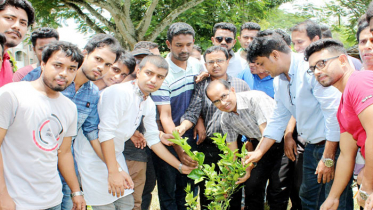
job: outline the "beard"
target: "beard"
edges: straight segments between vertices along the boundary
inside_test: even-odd
[[[52,90],[58,92],[64,91],[69,85],[69,84],[66,80],[66,82],[65,86],[61,86],[59,85],[53,86],[51,82],[49,82],[43,75],[43,80],[44,84]],[[60,77],[59,79],[61,79]]]
[[[87,79],[91,81],[95,81],[102,78],[103,77],[97,78],[93,75],[89,75],[85,70],[86,69],[82,68],[82,71],[84,75],[85,75]]]
[[[190,53],[188,53],[182,52],[184,53],[180,53],[178,54],[172,53],[172,56],[176,59],[180,61],[187,61],[189,59]]]

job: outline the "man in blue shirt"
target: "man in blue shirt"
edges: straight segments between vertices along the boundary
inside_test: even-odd
[[[82,129],[83,133],[88,140],[91,141],[98,139],[98,130],[99,118],[97,110],[97,106],[99,98],[99,88],[91,81],[95,81],[103,77],[113,64],[121,56],[122,49],[117,40],[110,35],[104,34],[98,34],[91,38],[86,45],[83,51],[84,57],[84,61],[82,65],[78,70],[77,74],[74,80],[62,93],[76,104],[78,111],[78,122],[77,126],[79,134],[79,129]],[[63,184],[63,189],[64,197],[62,203],[62,209],[69,210],[73,208],[70,196],[71,192],[62,177],[61,177]],[[33,81],[39,78],[43,69],[39,68],[35,69],[25,76],[22,81]]]
[[[304,153],[303,170],[303,178],[300,193],[303,210],[319,209],[321,204],[327,196],[331,187],[335,169],[334,163],[338,156],[339,131],[339,127],[336,115],[341,95],[339,91],[332,87],[323,87],[316,81],[314,77],[306,73],[309,67],[308,63],[304,61],[304,56],[293,53],[282,38],[276,34],[271,36],[258,37],[250,44],[248,57],[250,62],[254,62],[265,69],[268,74],[275,78],[274,83],[276,105],[272,116],[268,123],[263,135],[261,142],[254,152],[250,152],[247,157],[246,163],[255,162],[259,161],[273,144],[281,141],[289,120],[293,115],[297,122],[297,129],[300,136],[307,141]],[[352,193],[351,188],[347,187],[341,197],[339,209],[353,209]]]

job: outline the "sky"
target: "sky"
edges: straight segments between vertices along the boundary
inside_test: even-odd
[[[60,40],[67,41],[77,45],[78,47],[82,49],[85,45],[89,38],[91,34],[83,34],[79,32],[76,30],[77,26],[74,21],[73,19],[69,19],[64,22],[68,25],[63,24],[63,26],[57,29],[60,35]],[[325,5],[325,2],[329,2],[331,0],[316,0],[318,1],[312,0],[294,0],[294,1],[290,3],[286,3],[280,6],[280,8],[289,12],[296,12],[296,8],[295,5],[304,5],[302,4],[312,3],[319,6]]]

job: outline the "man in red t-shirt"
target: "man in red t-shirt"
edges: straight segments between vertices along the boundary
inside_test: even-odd
[[[0,3],[0,33],[4,33],[6,37],[6,41],[4,49],[3,61],[0,72],[0,87],[8,83],[12,82],[13,72],[12,68],[9,61],[10,58],[7,51],[10,48],[16,47],[24,38],[26,34],[28,27],[33,24],[35,19],[34,10],[30,2],[26,0],[5,0]]]
[[[322,210],[337,209],[339,202],[339,198],[352,176],[355,163],[355,158],[359,147],[361,148],[361,152],[366,161],[362,182],[358,197],[359,204],[363,206],[370,206],[368,198],[373,191],[373,152],[370,152],[373,147],[373,105],[373,71],[355,71],[354,67],[350,65],[347,57],[347,53],[341,42],[331,39],[324,39],[313,43],[305,50],[305,59],[309,61],[310,68],[307,72],[313,73],[318,81],[322,86],[327,87],[332,85],[342,92],[342,96],[337,116],[339,122],[341,134],[340,141],[340,148],[341,152],[337,164],[335,179],[328,197],[321,207]],[[370,147],[370,151],[365,149]],[[371,207],[366,209],[372,209],[372,205]]]

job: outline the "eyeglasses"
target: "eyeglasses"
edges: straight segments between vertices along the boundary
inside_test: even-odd
[[[226,102],[226,101],[229,97],[231,91],[230,90],[227,94],[223,94],[220,99],[216,100],[212,102],[215,106],[218,106],[222,103],[220,102]]]
[[[215,60],[211,60],[206,62],[207,64],[207,65],[211,66],[215,64],[216,63],[219,65],[224,63],[226,60],[222,59],[219,59]]]
[[[225,42],[229,44],[230,42],[231,44],[234,39],[230,37],[224,37],[218,36],[220,37],[215,37],[215,38],[220,44],[224,39],[225,41]]]
[[[333,59],[339,58],[341,56],[334,56],[336,57],[332,57],[327,59],[321,60],[316,63],[316,65],[312,66],[311,65],[307,71],[308,74],[312,75],[315,71],[316,67],[318,70],[322,70],[326,65],[326,62]]]

